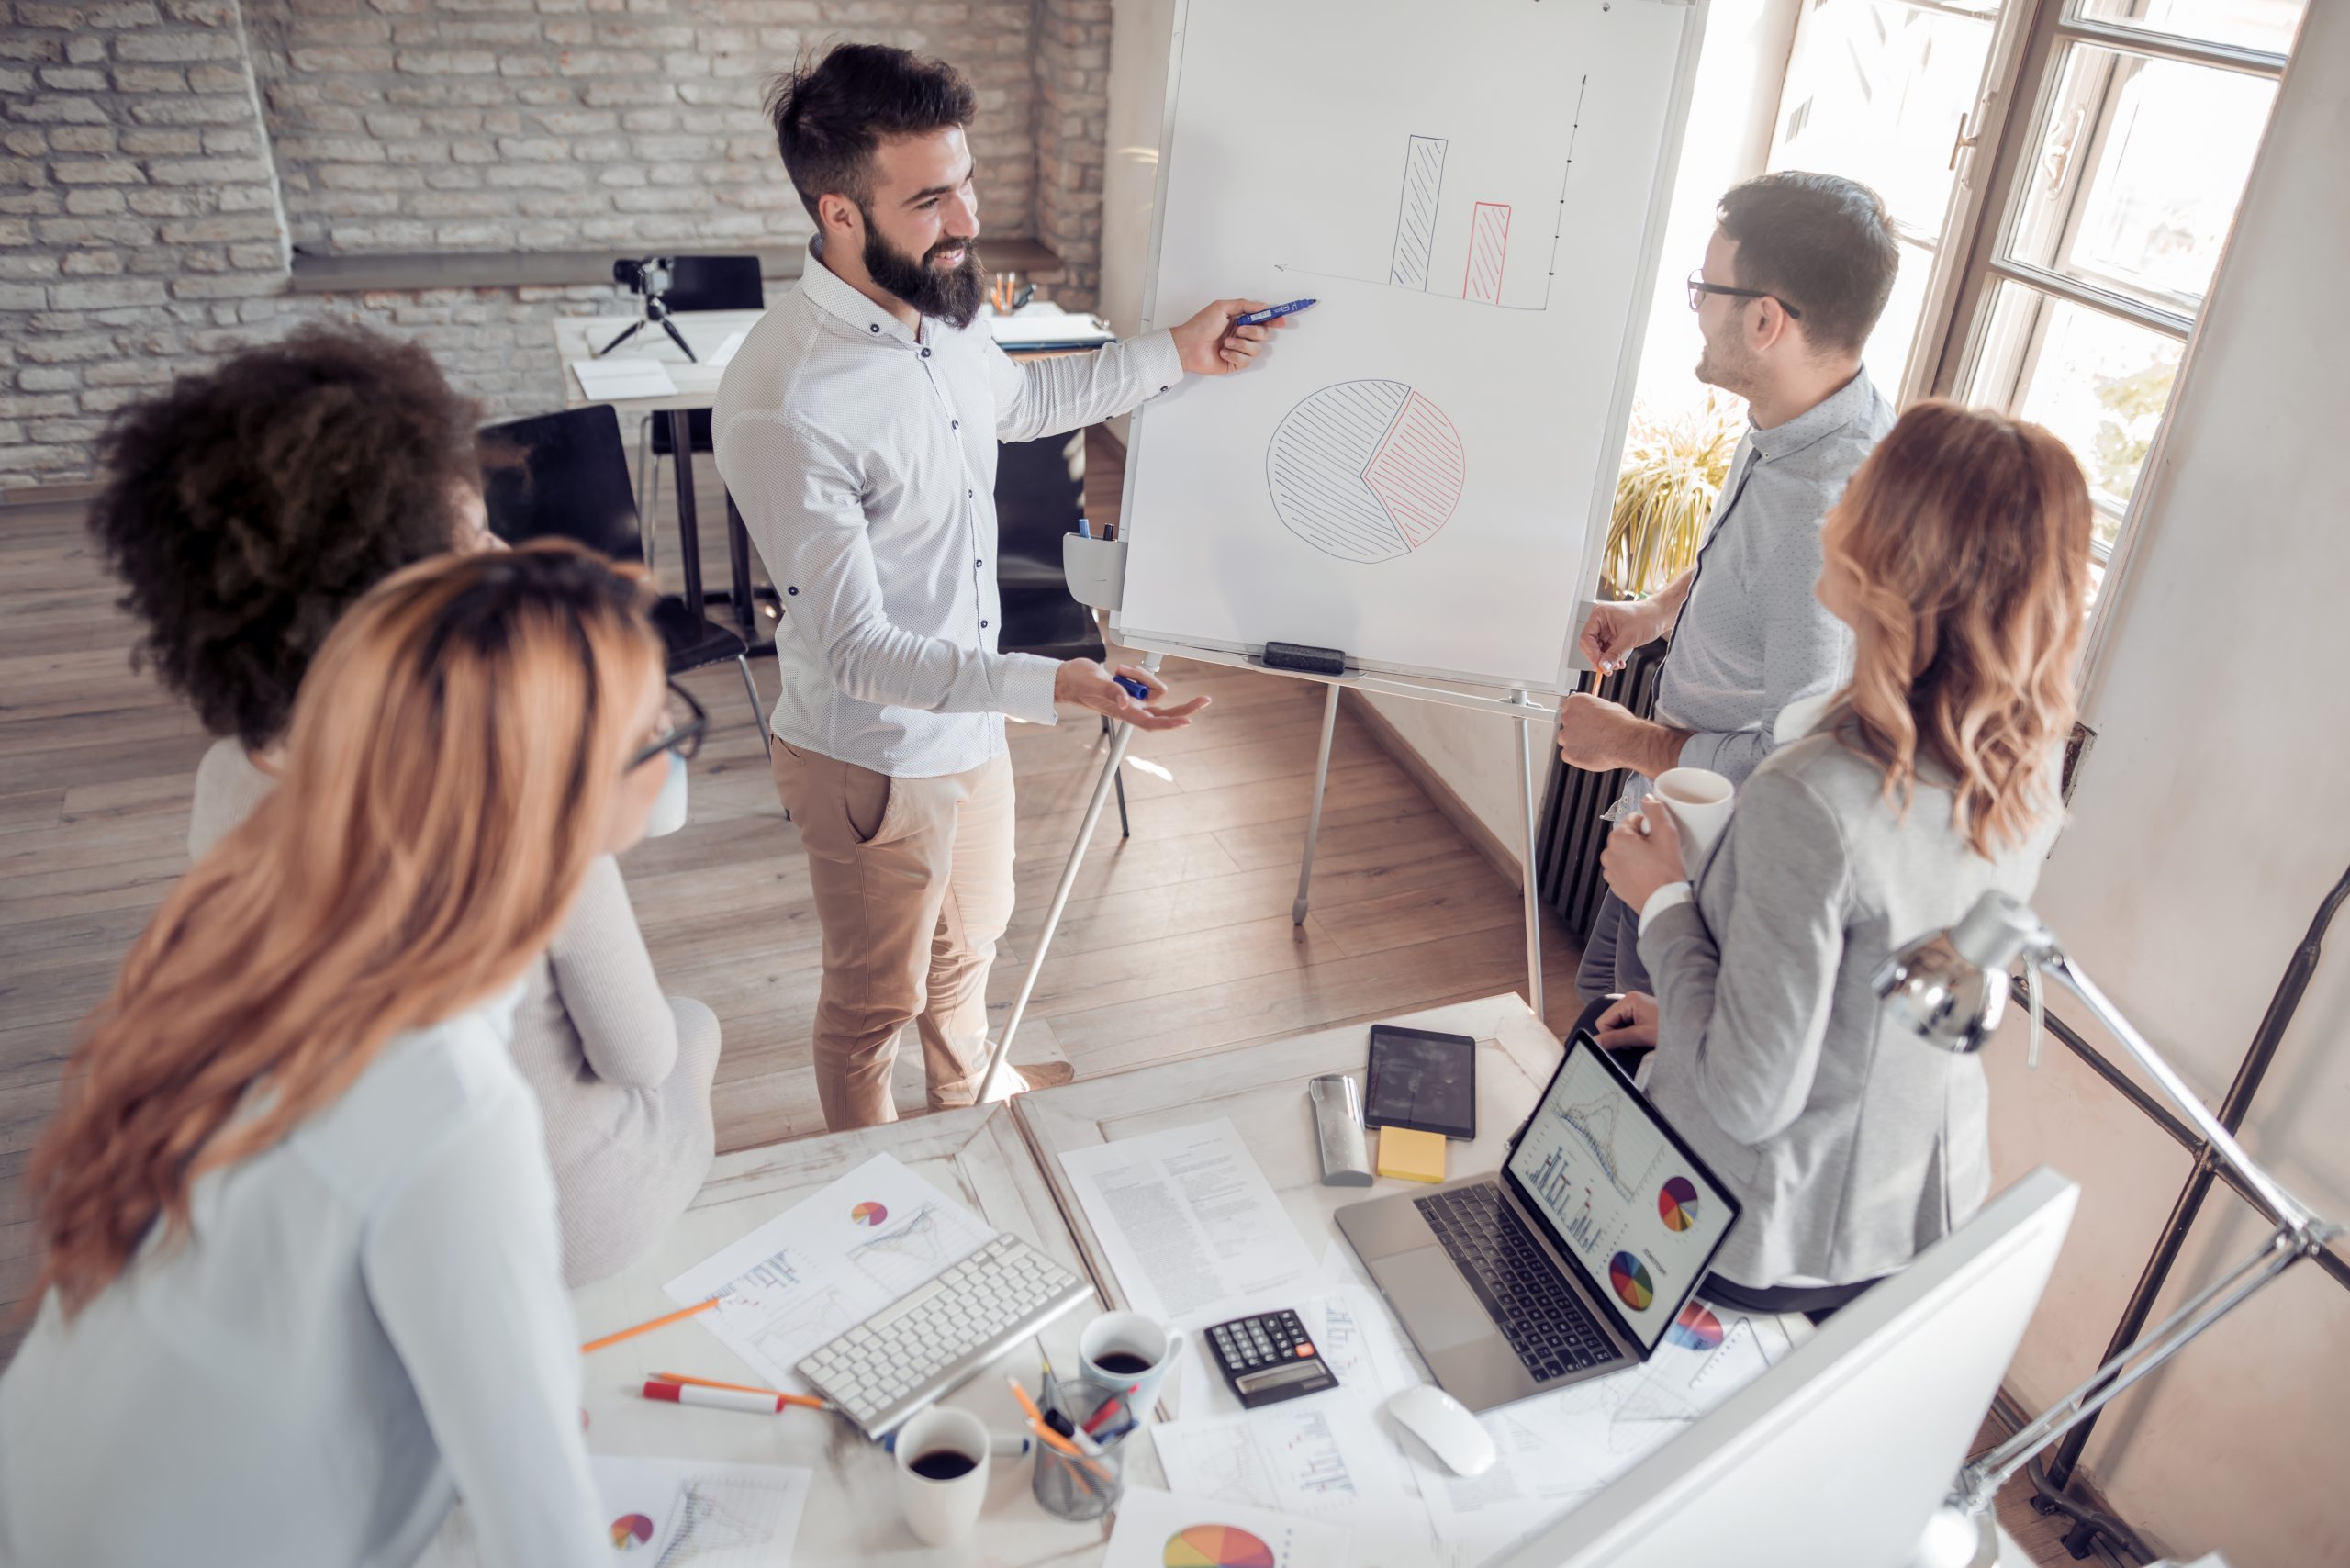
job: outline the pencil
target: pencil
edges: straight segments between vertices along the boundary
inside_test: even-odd
[[[584,1343],[581,1347],[581,1355],[591,1353],[643,1333],[697,1315],[715,1305],[721,1298],[714,1296],[710,1299],[637,1325]]]
[[[1104,1475],[1075,1445],[1052,1428],[1044,1419],[1033,1399],[1016,1378],[1007,1376],[1006,1380],[1038,1438],[1078,1462],[1080,1468],[1097,1476]]]
[[[651,1380],[702,1387],[778,1397],[789,1404],[816,1408],[827,1408],[827,1402],[818,1397],[784,1392],[767,1388],[665,1372],[656,1372],[650,1374]]]

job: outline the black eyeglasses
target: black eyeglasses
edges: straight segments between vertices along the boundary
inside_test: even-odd
[[[1791,319],[1800,319],[1802,315],[1800,310],[1784,298],[1769,292],[1715,284],[1703,280],[1700,270],[1691,272],[1686,281],[1688,306],[1694,311],[1700,308],[1703,297],[1707,294],[1743,298],[1770,299],[1779,304]]]
[[[665,707],[666,726],[659,735],[632,754],[623,772],[630,772],[667,752],[676,752],[681,759],[689,761],[698,754],[709,722],[706,711],[691,694],[673,681],[667,682]]]

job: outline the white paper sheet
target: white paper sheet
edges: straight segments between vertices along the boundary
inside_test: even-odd
[[[1060,1158],[1121,1287],[1136,1311],[1175,1323],[1221,1320],[1271,1294],[1310,1292],[1318,1278],[1315,1263],[1267,1180],[1227,1118],[1064,1152]]]
[[[697,1318],[776,1387],[805,1388],[791,1367],[807,1354],[974,1252],[998,1233],[982,1217],[933,1188],[890,1157],[881,1154],[665,1285],[666,1294],[683,1305],[720,1296],[720,1305]]]
[[[1287,1516],[1223,1499],[1128,1486],[1117,1509],[1114,1528],[1102,1561],[1103,1568],[1207,1568],[1215,1563],[1237,1568],[1347,1568],[1349,1532],[1340,1526]]]
[[[658,361],[624,355],[618,358],[571,361],[570,367],[587,397],[602,402],[675,395],[678,390],[666,366]]]
[[[603,1507],[603,1525],[618,1559],[658,1568],[789,1568],[799,1523],[813,1482],[807,1469],[672,1459],[621,1458],[598,1455],[590,1460]],[[483,1561],[468,1518],[460,1503],[420,1559],[417,1568],[477,1568]]]
[[[738,330],[730,333],[716,349],[707,356],[705,363],[714,368],[721,368],[728,364],[746,339],[748,330]]]

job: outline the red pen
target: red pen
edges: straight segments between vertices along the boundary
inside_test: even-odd
[[[775,1414],[796,1405],[822,1408],[823,1402],[813,1397],[782,1393],[755,1393],[747,1390],[715,1388],[655,1380],[645,1381],[641,1393],[644,1398],[680,1404],[762,1414]]]

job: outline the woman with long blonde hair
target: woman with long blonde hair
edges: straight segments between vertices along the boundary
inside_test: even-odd
[[[487,1562],[602,1562],[579,1420],[577,1340],[563,1283],[554,1199],[536,1106],[505,1041],[525,971],[563,920],[591,860],[635,840],[667,771],[662,658],[640,585],[584,551],[547,546],[412,566],[378,586],[328,636],[297,698],[277,788],[182,880],[137,942],[74,1050],[64,1106],[44,1133],[28,1171],[44,1254],[37,1322],[0,1384],[0,1560],[89,1567],[188,1560],[229,1541],[247,1563],[407,1564],[462,1490]]]
[[[1852,678],[1813,715],[1783,714],[1785,744],[1740,790],[1729,825],[1690,887],[1670,816],[1653,807],[1613,834],[1603,860],[1609,884],[1640,917],[1639,953],[1655,982],[1657,1046],[1642,1073],[1651,1098],[1739,1194],[1745,1210],[1717,1259],[1708,1294],[1735,1306],[1831,1311],[1968,1217],[1988,1190],[1987,1089],[1979,1059],[1925,1049],[1885,1017],[1870,984],[1879,962],[1910,939],[1953,923],[1989,888],[2028,900],[2060,823],[2059,775],[2088,588],[2092,510],[2079,465],[2054,435],[1993,412],[1930,401],[1908,409],[1855,474],[1824,524],[1819,600],[1855,632]]]

